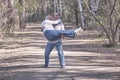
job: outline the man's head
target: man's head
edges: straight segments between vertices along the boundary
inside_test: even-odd
[[[60,19],[60,14],[58,13],[54,13],[54,19]]]
[[[45,20],[51,20],[52,18],[52,16],[51,15],[47,15],[45,18]]]

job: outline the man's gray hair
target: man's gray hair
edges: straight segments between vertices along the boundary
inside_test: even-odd
[[[45,18],[45,20],[49,20],[53,18],[52,17],[51,15],[47,15]]]

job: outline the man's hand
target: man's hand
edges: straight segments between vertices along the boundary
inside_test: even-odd
[[[61,38],[64,38],[64,35],[61,35]]]

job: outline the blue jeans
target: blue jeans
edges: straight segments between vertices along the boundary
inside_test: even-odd
[[[44,36],[48,39],[46,40],[53,41],[57,40],[61,38],[61,34],[62,35],[66,37],[73,38],[75,37],[75,33],[74,30],[47,30],[44,32]]]
[[[54,47],[55,46],[58,52],[59,59],[60,63],[61,66],[65,66],[64,53],[63,52],[62,43],[63,42],[59,41],[55,43],[50,43],[48,42],[46,46],[45,53],[45,66],[48,66],[49,64],[49,56]]]

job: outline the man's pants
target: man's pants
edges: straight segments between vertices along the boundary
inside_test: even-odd
[[[73,38],[75,37],[75,33],[74,30],[47,30],[44,32],[44,36],[48,39],[46,40],[53,41],[57,40],[61,38],[61,34],[62,35],[66,37]]]
[[[49,64],[49,56],[54,47],[55,46],[58,52],[59,59],[60,63],[61,66],[65,66],[64,54],[63,51],[62,47],[62,43],[63,42],[59,41],[55,43],[50,43],[48,42],[46,46],[45,53],[45,66],[48,66]]]

